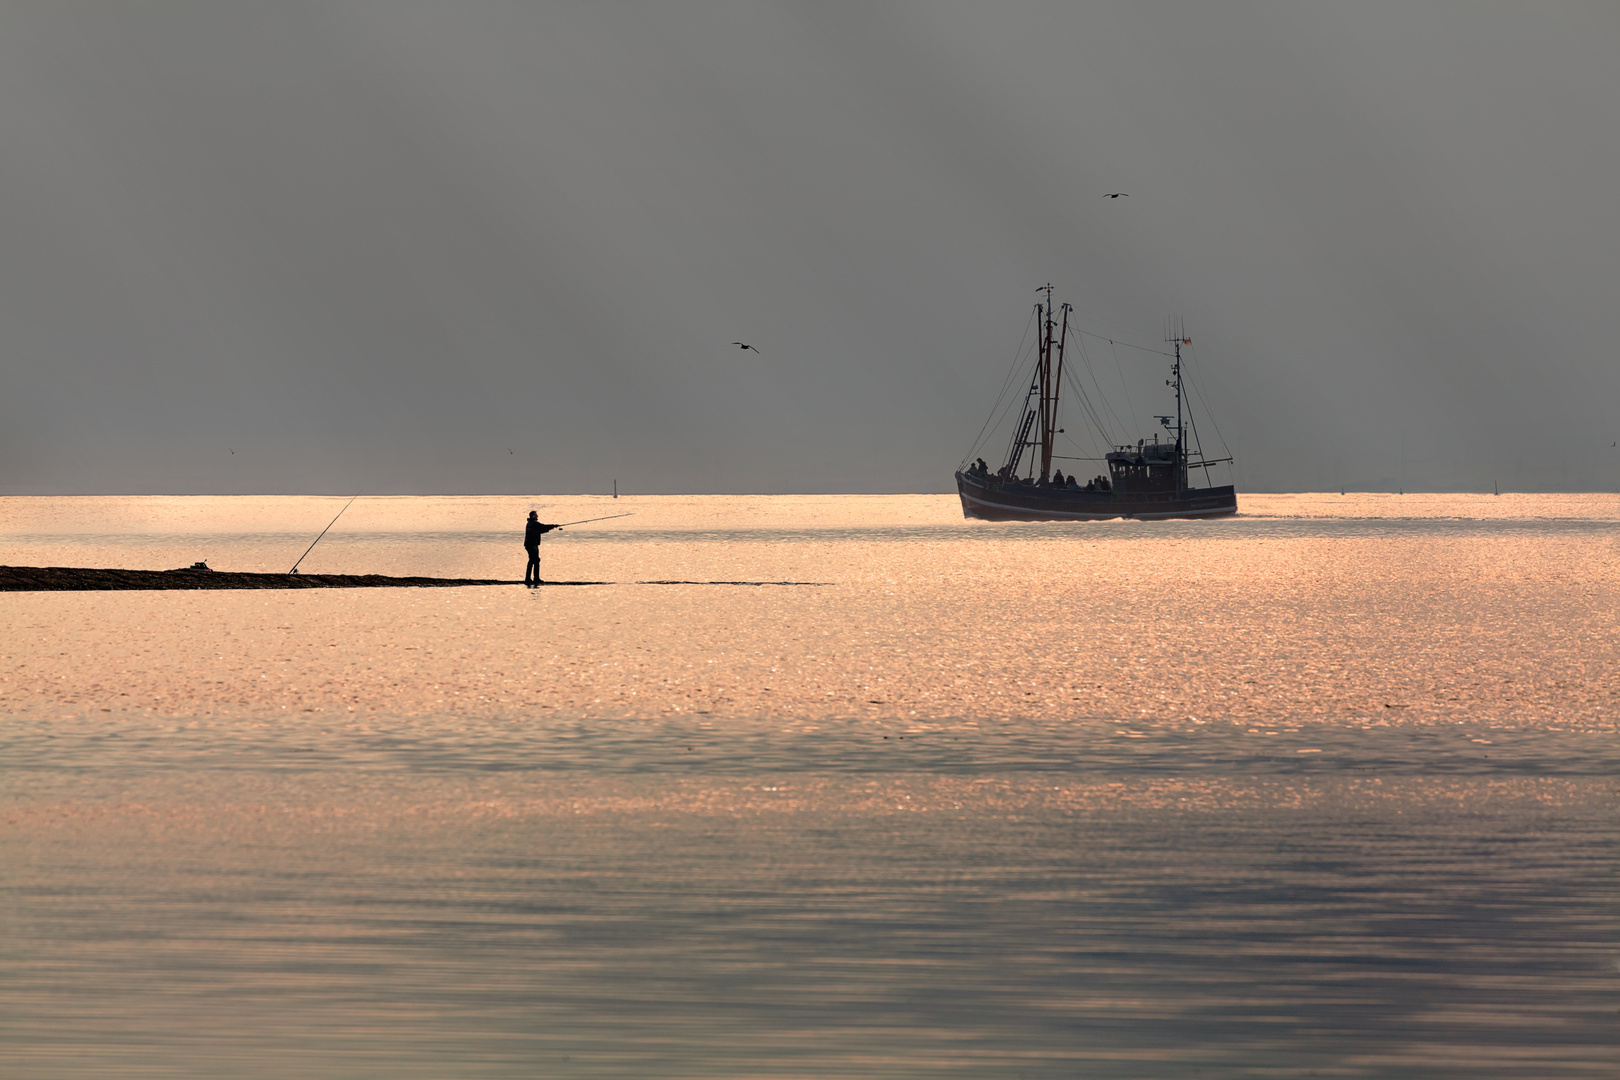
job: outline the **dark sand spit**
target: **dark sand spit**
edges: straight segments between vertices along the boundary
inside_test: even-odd
[[[403,577],[376,575],[247,573],[188,569],[163,571],[58,567],[20,567],[0,566],[0,591],[219,590],[479,586],[523,584],[516,580]],[[599,584],[594,582],[546,582],[550,584]]]
[[[255,573],[186,569],[160,571],[58,567],[22,567],[0,566],[0,592],[41,591],[122,591],[353,588],[493,586],[526,584],[518,580],[414,577],[395,577],[382,575],[302,574]],[[651,580],[634,582],[641,585],[824,586],[828,582]],[[607,581],[547,580],[541,583],[544,587],[608,585],[617,583]]]

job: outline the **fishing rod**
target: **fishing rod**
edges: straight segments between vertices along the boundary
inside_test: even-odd
[[[336,522],[354,501],[359,498],[363,491],[350,499],[315,540],[288,572],[289,575],[297,573],[297,567],[319,541]]]
[[[558,528],[605,520],[609,520],[629,516],[634,516],[634,512],[591,519],[587,519],[570,523],[565,523],[555,526]]]

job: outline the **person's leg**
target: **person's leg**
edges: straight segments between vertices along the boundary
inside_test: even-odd
[[[525,584],[539,583],[539,555],[537,546],[526,549],[528,553],[528,560],[525,571]]]

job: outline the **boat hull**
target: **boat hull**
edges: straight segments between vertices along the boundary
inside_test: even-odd
[[[1028,485],[1010,484],[957,472],[956,479],[965,517],[994,521],[1076,521],[1133,518],[1142,520],[1221,517],[1236,513],[1237,506],[1234,486],[1189,489],[1178,492],[1077,491],[1063,488],[1041,488]]]

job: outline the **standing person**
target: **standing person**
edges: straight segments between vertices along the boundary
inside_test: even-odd
[[[544,533],[559,527],[558,525],[539,523],[537,511],[530,511],[525,530],[524,546],[528,554],[528,563],[526,567],[524,583],[530,587],[541,585],[539,547]]]

